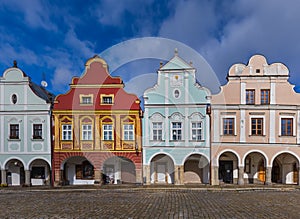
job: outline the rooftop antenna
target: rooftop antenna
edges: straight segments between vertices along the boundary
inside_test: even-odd
[[[45,88],[49,85],[48,84],[46,81],[46,77],[44,72],[43,71],[42,76],[41,86]]]

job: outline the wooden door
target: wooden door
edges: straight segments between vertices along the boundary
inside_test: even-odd
[[[258,166],[258,180],[264,183],[265,181],[266,174],[266,170],[264,166],[264,162],[262,161],[261,161]]]
[[[298,170],[297,165],[295,162],[293,165],[293,183],[297,184],[298,182],[298,175],[299,177],[298,173],[299,174]]]

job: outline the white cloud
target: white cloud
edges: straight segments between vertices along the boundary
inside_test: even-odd
[[[2,63],[4,63],[9,66],[12,66],[13,60],[17,60],[18,63],[24,63],[30,65],[39,63],[38,62],[38,56],[32,51],[22,46],[17,48],[8,43],[2,43],[4,44],[0,44],[0,49],[1,53],[0,54],[0,59]]]
[[[87,41],[83,41],[79,39],[73,29],[70,29],[66,34],[65,36],[64,43],[66,45],[72,50],[76,53],[79,54],[84,57],[90,57],[95,53],[93,48],[94,46],[91,42]]]
[[[300,53],[300,46],[298,42],[300,37],[300,27],[298,23],[300,16],[299,10],[300,2],[293,0],[289,1],[271,0],[267,0],[263,1],[259,0],[251,1],[244,0],[238,1],[231,1],[219,7],[219,1],[204,1],[189,0],[185,1],[181,0],[175,6],[175,13],[163,22],[160,31],[160,36],[169,37],[178,40],[187,44],[198,51],[205,57],[217,73],[223,84],[226,79],[227,72],[231,65],[240,62],[247,62],[249,57],[257,53],[265,55],[269,63],[276,62],[282,62],[288,66],[291,70],[291,81],[300,80],[300,77],[293,72],[300,68],[298,60]]]
[[[13,11],[24,15],[24,23],[34,28],[40,27],[45,29],[48,30],[57,30],[56,26],[51,20],[50,12],[49,8],[51,5],[41,1],[37,0],[30,0],[30,2],[26,1],[12,0],[2,0],[0,4],[0,7],[8,8]]]

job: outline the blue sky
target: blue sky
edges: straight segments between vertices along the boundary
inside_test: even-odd
[[[221,84],[225,84],[228,70],[235,63],[247,63],[249,58],[255,54],[263,54],[269,63],[280,62],[284,63],[290,70],[290,82],[300,87],[300,45],[299,41],[300,37],[300,0],[228,0],[224,1],[218,0],[127,0],[87,0],[83,1],[75,0],[70,1],[64,0],[45,1],[33,0],[0,0],[0,68],[1,72],[13,65],[13,60],[17,60],[18,66],[31,77],[34,82],[39,83],[43,78],[43,73],[49,85],[48,89],[56,94],[65,93],[69,88],[71,78],[82,74],[86,60],[96,54],[100,54],[125,41],[145,37],[162,37],[180,42],[196,51],[210,64]],[[158,69],[160,60],[152,57],[128,63],[116,69],[111,73],[122,77],[125,83],[132,87],[138,86],[136,82],[145,80],[141,75],[154,72]],[[160,45],[161,50],[168,50],[172,55],[174,48]],[[209,87],[205,80],[207,76],[199,76],[198,81]],[[155,82],[152,76],[147,85],[142,83],[140,87],[145,88]],[[186,55],[185,59],[195,62],[194,57]],[[153,46],[145,44],[142,50],[148,50]],[[137,89],[138,95],[141,95],[142,89]],[[136,56],[141,50],[136,50]],[[120,51],[125,55],[127,51]]]

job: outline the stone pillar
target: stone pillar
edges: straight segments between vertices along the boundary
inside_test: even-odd
[[[7,184],[7,181],[6,170],[1,170],[1,184]]]
[[[141,184],[143,183],[142,169],[141,168],[137,168],[136,171],[136,183]]]
[[[272,167],[267,167],[266,170],[266,179],[265,183],[266,185],[270,185],[272,183],[271,179],[272,171]]]
[[[31,171],[29,170],[25,170],[25,185],[30,186],[31,184]]]
[[[99,185],[103,184],[102,183],[102,174],[101,170],[97,169],[95,169],[94,172],[94,177],[95,181],[99,182]]]
[[[150,170],[150,166],[149,165],[145,165],[144,168],[144,174],[145,180],[143,181],[147,184],[145,185],[150,185],[151,181],[150,180],[151,175],[149,174],[151,174]]]
[[[300,185],[300,167],[298,167],[298,185]]]
[[[217,166],[212,166],[211,169],[211,174],[210,172],[211,176],[211,185],[219,185],[219,178],[218,180],[219,176],[219,167]]]
[[[244,185],[244,167],[239,167],[238,172],[238,184],[240,185]]]
[[[184,166],[180,166],[179,172],[180,176],[180,184],[184,184]]]
[[[180,167],[176,165],[174,168],[174,184],[176,185],[180,184],[180,178],[179,173],[180,175],[179,171]]]

